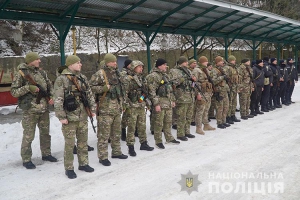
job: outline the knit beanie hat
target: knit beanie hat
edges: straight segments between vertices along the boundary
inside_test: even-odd
[[[257,65],[263,62],[263,60],[259,59],[261,60],[256,60],[256,63]]]
[[[104,57],[105,64],[112,62],[116,62],[117,60],[116,56],[110,53],[107,53]]]
[[[235,61],[236,60],[235,56],[231,55],[228,57],[228,62]]]
[[[132,60],[128,59],[126,59],[124,63],[124,68],[127,68],[128,65],[131,64]]]
[[[190,59],[192,60],[189,60],[189,65],[195,62],[198,62],[194,59]]]
[[[74,55],[71,55],[67,57],[66,62],[66,66],[69,66],[81,60],[80,59],[78,56]]]
[[[289,61],[293,60],[293,58],[288,58],[287,61],[288,64],[289,62]]]
[[[251,60],[249,59],[245,58],[247,59],[243,59],[242,58],[241,63],[245,63]]]
[[[141,61],[137,60],[133,60],[135,61],[132,61],[129,67],[132,71],[133,70],[138,66],[144,66],[144,65]]]
[[[215,64],[219,63],[219,62],[223,61],[223,58],[221,56],[217,56],[215,59]]]
[[[272,63],[276,60],[278,59],[274,58],[271,58],[270,61]]]
[[[166,60],[162,59],[163,58],[158,58],[156,61],[155,67],[157,67],[167,63]]]
[[[27,52],[25,59],[25,63],[29,64],[30,63],[38,59],[40,59],[39,55],[37,54],[39,53],[33,52],[29,52],[28,54]]]
[[[205,62],[208,62],[208,60],[206,56],[201,56],[199,59],[199,63],[201,64]]]
[[[269,62],[269,58],[268,57],[264,57],[263,60],[263,61],[268,62]]]
[[[185,62],[188,62],[188,59],[184,56],[180,56],[178,60],[178,64],[180,65]]]
[[[281,65],[286,64],[285,61],[286,60],[279,60],[279,64]]]

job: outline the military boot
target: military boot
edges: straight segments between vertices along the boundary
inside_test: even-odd
[[[196,133],[200,134],[201,135],[205,135],[205,133],[202,129],[201,127],[196,127]]]
[[[66,170],[65,173],[69,179],[73,179],[77,178],[77,176],[75,172],[73,171],[75,170]]]
[[[154,147],[150,147],[147,142],[146,140],[145,142],[141,143],[140,150],[143,150],[150,151],[154,150]]]
[[[126,141],[126,128],[122,128],[121,136],[121,140],[124,141]]]
[[[130,156],[136,156],[136,151],[135,153],[134,146],[132,145],[128,145],[128,152]]]
[[[226,117],[226,123],[230,124],[234,124],[234,123],[231,118],[232,117]]]
[[[216,128],[212,127],[208,124],[204,124],[203,130],[205,131],[216,130]]]
[[[196,126],[196,123],[195,122],[191,122],[190,126],[191,125],[192,126]]]
[[[241,120],[237,119],[235,115],[231,116],[231,119],[235,122],[241,122]]]
[[[134,135],[136,136],[134,137],[138,137],[137,127],[136,127]]]

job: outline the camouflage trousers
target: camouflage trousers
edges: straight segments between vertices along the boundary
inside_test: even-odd
[[[112,150],[112,155],[117,156],[122,154],[120,145],[121,131],[121,119],[120,114],[115,114],[117,115],[102,115],[97,117],[97,127],[98,125],[97,132],[97,136],[98,140],[97,144],[98,150],[98,158],[102,160],[107,159],[108,157],[108,140],[110,137]]]
[[[147,141],[146,130],[146,115],[145,108],[139,107],[141,108],[136,108],[132,107],[127,109],[128,111],[128,122],[127,135],[126,139],[127,145],[134,145],[135,143],[135,136],[134,134],[137,127],[138,138],[139,136],[139,142],[142,143],[146,141]]]
[[[228,93],[226,92],[220,92],[220,95],[223,99],[220,101],[216,101],[216,116],[217,124],[222,124],[226,123],[226,117],[228,112],[229,104]]]
[[[237,91],[232,90],[230,93],[229,104],[228,114],[227,115],[228,117],[233,116],[235,115],[237,104]]]
[[[176,107],[172,108],[172,125],[177,125],[177,118]]]
[[[208,113],[211,103],[211,94],[209,93],[204,93],[206,100],[202,97],[202,100],[200,101],[196,100],[195,105],[195,118],[196,126],[198,127],[202,127],[202,124],[207,124],[209,123],[208,118]]]
[[[243,92],[239,93],[239,98],[240,108],[240,112],[241,116],[247,116],[249,115],[250,103],[250,97],[251,95],[250,88],[248,92]]]
[[[211,103],[208,114],[209,117],[215,117],[216,104],[216,100],[215,96],[212,96],[211,99]]]
[[[152,111],[153,120],[154,128],[154,135],[155,143],[157,144],[162,143],[162,130],[163,130],[165,138],[167,142],[174,140],[174,138],[171,133],[172,117],[172,109],[170,108],[161,108],[161,110],[160,112]]]
[[[190,126],[192,119],[193,112],[191,112],[194,108],[194,103],[177,103],[176,105],[177,123],[177,137],[182,137],[186,135],[184,134],[190,134]]]
[[[126,128],[128,125],[128,118],[130,117],[129,114],[129,109],[126,109],[125,112],[123,112],[121,123],[121,128]]]
[[[89,164],[88,159],[88,149],[87,145],[88,135],[88,124],[87,120],[85,121],[72,121],[67,124],[63,124],[62,126],[62,130],[64,137],[65,141],[64,154],[64,164],[65,170],[73,170],[74,168],[73,164],[74,160],[73,150],[75,143],[75,137],[77,140],[77,154],[79,166],[83,166]]]
[[[35,113],[28,111],[23,110],[23,115],[22,123],[23,129],[23,135],[21,147],[21,155],[23,162],[27,162],[31,161],[32,154],[32,150],[31,146],[32,142],[34,139],[35,135],[36,125],[37,125],[39,129],[40,139],[40,147],[42,156],[47,156],[51,154],[51,137],[49,133],[49,111],[47,111],[43,113]]]

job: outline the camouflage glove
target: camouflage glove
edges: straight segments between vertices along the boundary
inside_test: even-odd
[[[37,87],[38,86],[33,85],[29,85],[29,88],[30,92],[34,93],[35,91],[36,93]]]

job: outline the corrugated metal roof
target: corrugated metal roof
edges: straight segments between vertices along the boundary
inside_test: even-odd
[[[216,0],[114,0],[29,0],[0,0],[0,19],[32,21],[70,25],[101,27],[106,27],[139,31],[183,34],[196,36],[205,34],[208,36],[232,38],[293,44],[300,45],[300,22],[270,13],[229,3]]]

